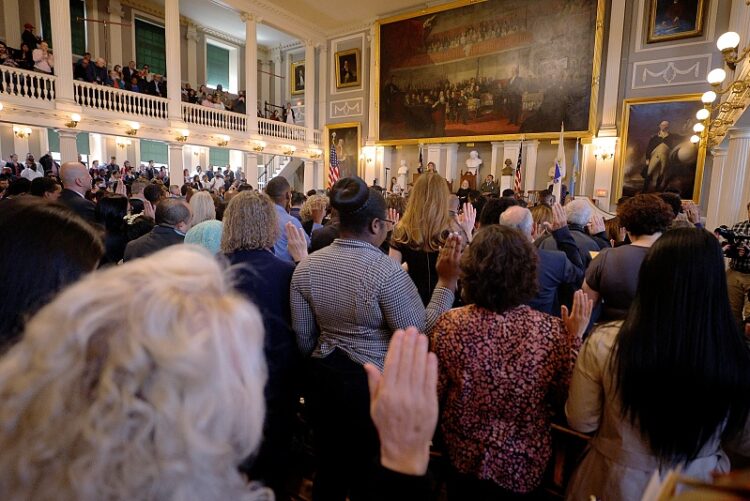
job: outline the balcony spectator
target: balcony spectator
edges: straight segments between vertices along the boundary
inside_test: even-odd
[[[209,107],[213,107],[213,103],[210,95],[208,94],[204,94],[201,98],[201,103],[199,103],[203,106]]]
[[[130,84],[126,86],[126,90],[129,90],[133,92],[140,92],[139,80],[137,76],[133,76],[130,80]]]
[[[74,66],[74,79],[79,81],[92,82],[94,78],[93,67],[90,61],[90,54],[86,53],[83,58],[78,61]]]
[[[212,107],[216,109],[223,110],[225,110],[225,106],[221,100],[220,96],[217,92],[213,95],[212,102]]]
[[[137,75],[138,72],[135,61],[131,60],[128,64],[128,66],[122,69],[122,77],[125,82],[130,82],[133,77]]]
[[[232,107],[232,111],[236,113],[245,114],[246,112],[246,100],[244,91],[241,91],[237,99],[234,103]]]
[[[20,50],[16,52],[15,57],[16,66],[23,69],[29,70],[33,69],[34,65],[33,56],[32,50],[28,44],[24,42],[21,45]]]
[[[0,65],[16,67],[17,65],[15,61],[7,50],[7,46],[4,42],[0,41]]]
[[[151,82],[147,85],[147,93],[154,96],[165,98],[167,97],[167,91],[166,84],[163,79],[162,75],[156,74]]]
[[[289,124],[294,124],[296,118],[295,113],[290,102],[287,102],[286,106],[282,113],[282,121]]]
[[[14,153],[9,156],[9,161],[5,163],[5,167],[10,169],[11,176],[16,177],[20,176],[21,172],[25,166],[18,162],[18,155]]]
[[[111,70],[109,73],[108,85],[110,85],[115,88],[121,89],[125,89],[125,83],[122,79],[120,74],[115,70]]]
[[[97,58],[93,70],[94,78],[94,82],[101,85],[108,85],[108,77],[107,64],[105,59],[101,58]]]
[[[24,24],[24,30],[21,36],[22,42],[26,44],[30,50],[36,49],[37,45],[41,40],[34,32],[35,28],[32,24],[28,22]]]

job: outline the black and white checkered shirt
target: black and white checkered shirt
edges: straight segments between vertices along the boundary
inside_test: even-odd
[[[406,272],[394,261],[373,245],[359,240],[336,239],[331,245],[312,254],[298,265],[292,278],[290,295],[292,323],[301,352],[307,356],[324,358],[338,348],[346,352],[353,361],[363,364],[370,361],[382,370],[390,338],[395,330],[415,326],[422,332],[431,329],[441,314],[450,308],[454,300],[454,293],[446,288],[437,287],[428,306],[424,307],[416,287]]]
[[[743,273],[750,273],[750,255],[745,254],[747,256],[735,258],[730,261],[730,269]],[[745,220],[747,221],[740,222],[731,227],[733,231],[739,234],[750,235],[750,220]]]

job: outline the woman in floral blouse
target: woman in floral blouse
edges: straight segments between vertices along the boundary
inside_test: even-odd
[[[571,314],[564,308],[562,320],[524,306],[536,293],[536,254],[527,239],[515,229],[494,225],[481,229],[462,257],[461,266],[464,300],[470,305],[444,313],[432,331],[433,348],[439,360],[439,394],[441,405],[441,429],[452,468],[448,486],[449,499],[515,499],[533,495],[539,486],[551,452],[550,422],[553,409],[564,402],[581,337],[591,315],[591,303],[580,291],[576,293]]]

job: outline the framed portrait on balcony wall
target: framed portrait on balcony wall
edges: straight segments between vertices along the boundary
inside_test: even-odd
[[[623,108],[623,131],[619,152],[616,196],[632,196],[642,193],[657,193],[669,190],[678,190],[682,198],[699,201],[706,153],[704,143],[694,144],[689,140],[694,133],[693,126],[699,121],[695,116],[697,110],[701,109],[700,94],[625,100]]]
[[[649,8],[648,34],[647,42],[651,43],[697,37],[703,35],[704,15],[709,0],[647,0]]]
[[[513,139],[551,139],[558,136],[563,122],[567,137],[593,136],[595,130],[605,7],[605,0],[583,0],[551,2],[547,0],[461,0],[378,21],[375,44],[378,123],[379,144],[409,144],[437,142],[487,141]]]
[[[336,88],[359,87],[361,83],[360,75],[361,71],[360,62],[360,50],[357,48],[343,51],[340,51],[335,54],[336,72]]]
[[[305,61],[295,61],[291,62],[290,75],[291,90],[290,88],[291,95],[299,95],[304,94],[305,86]]]
[[[325,164],[326,168],[325,173],[326,186],[328,186],[332,159],[334,159],[333,152],[335,152],[335,158],[334,162],[338,168],[339,174],[339,178],[351,176],[357,176],[361,174],[360,164],[360,130],[361,126],[359,122],[351,122],[338,124],[326,125],[325,130],[324,146]]]

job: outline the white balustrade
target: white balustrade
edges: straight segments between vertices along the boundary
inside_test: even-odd
[[[245,132],[247,129],[247,115],[188,103],[182,103],[182,117],[184,122],[197,125],[228,130]]]
[[[0,65],[0,95],[20,97],[45,102],[52,102],[55,98],[55,77],[48,74],[20,69],[8,66]]]
[[[80,81],[74,81],[74,96],[76,103],[83,107],[112,112],[157,119],[168,119],[168,99],[149,95]]]
[[[306,129],[303,127],[282,122],[262,118],[258,118],[259,133],[264,136],[268,136],[296,142],[305,142],[306,134]]]
[[[318,145],[322,145],[322,134],[320,130],[315,130],[314,133],[314,144]]]

